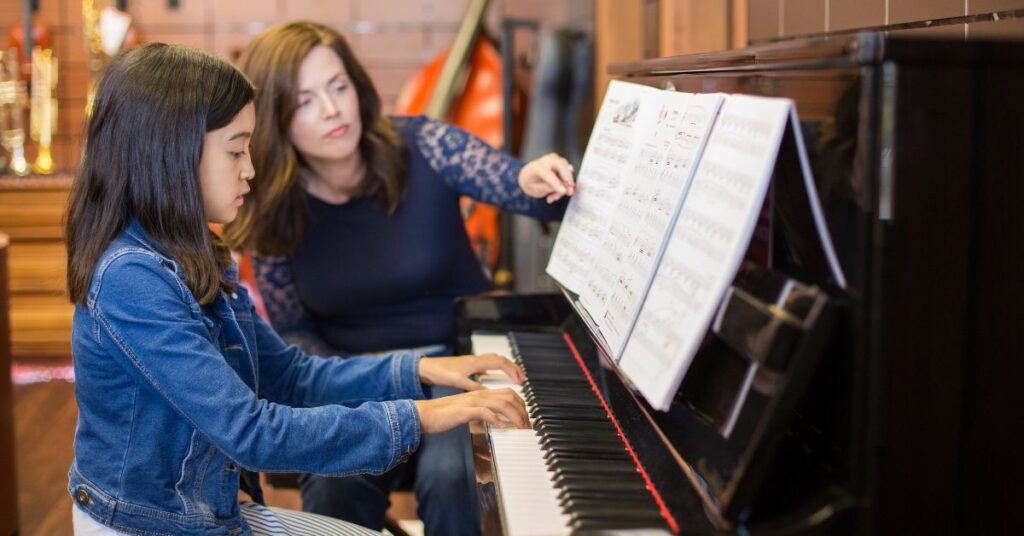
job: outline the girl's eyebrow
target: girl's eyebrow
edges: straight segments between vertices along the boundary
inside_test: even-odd
[[[251,138],[252,133],[248,131],[240,131],[231,136],[227,141],[232,141],[241,138]]]
[[[345,72],[339,72],[326,81],[325,87],[332,84],[336,81],[341,77],[345,76]],[[298,94],[310,93],[314,90],[304,89],[299,89]]]

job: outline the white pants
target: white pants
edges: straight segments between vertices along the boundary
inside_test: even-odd
[[[263,536],[330,535],[355,536],[378,536],[382,534],[351,523],[315,514],[271,507],[266,507],[250,501],[240,502],[240,513],[249,525],[254,535]],[[73,515],[73,528],[75,536],[123,536],[119,532],[98,522],[78,507],[72,505]]]

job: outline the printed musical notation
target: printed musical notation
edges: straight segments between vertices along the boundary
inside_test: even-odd
[[[728,286],[732,282],[747,247],[763,202],[792,104],[789,100],[730,96],[723,105],[706,144],[692,182],[673,227],[663,254],[618,363],[654,408],[667,409],[701,342]]]
[[[613,243],[620,248],[611,252],[612,258],[621,259],[610,275],[596,284],[612,289],[604,303],[585,304],[589,310],[599,310],[602,332],[616,357],[620,355],[659,257],[667,234],[680,202],[689,188],[694,172],[693,163],[697,161],[724,96],[670,92],[659,92],[661,97],[658,119],[653,128],[646,132],[638,144],[642,147],[627,179],[631,184],[626,188],[632,194],[621,196],[616,212],[624,218],[618,224],[629,233],[628,240]],[[636,283],[629,286],[617,284],[623,274]]]
[[[607,215],[613,211],[621,194],[630,158],[635,152],[637,133],[643,130],[650,109],[649,98],[653,88],[613,80],[609,87],[601,107],[577,177],[577,189],[564,216],[546,271],[565,287],[592,302],[600,300],[600,296],[593,295],[587,290],[595,288],[588,280],[595,266],[607,266],[606,258],[601,248],[604,232],[608,226]]]

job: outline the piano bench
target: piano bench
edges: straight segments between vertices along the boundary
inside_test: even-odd
[[[402,528],[399,523],[399,519],[416,519],[417,502],[412,489],[412,482],[411,477],[400,482],[398,487],[389,494],[391,505],[385,516],[384,528],[394,536],[412,536]],[[288,491],[297,492],[299,485],[298,481],[299,473],[264,473],[265,482],[272,488],[283,490],[289,495]],[[274,502],[273,506],[300,509],[302,500],[298,497],[288,499],[288,504],[279,504],[274,498],[277,494],[272,491],[265,490],[265,497],[268,503]]]

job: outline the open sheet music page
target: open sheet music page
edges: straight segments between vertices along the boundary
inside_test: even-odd
[[[607,270],[594,270],[588,282],[606,290],[607,298],[604,302],[584,303],[587,309],[598,315],[601,330],[617,360],[664,247],[666,237],[692,178],[712,124],[725,96],[721,94],[694,94],[662,91],[656,123],[652,129],[641,134],[637,153],[626,176],[626,184],[604,239],[603,248],[615,261]],[[598,296],[598,292],[588,292],[586,296]]]
[[[611,81],[595,123],[577,178],[577,187],[561,224],[546,271],[567,289],[580,295],[581,301],[587,289],[586,281],[594,267],[609,265],[609,259],[602,254],[601,244],[607,227],[607,219],[618,202],[628,161],[634,152],[639,133],[650,126],[659,90],[646,86],[616,81]]]
[[[791,100],[733,95],[727,98],[714,125],[659,265],[619,362],[621,368],[654,408],[667,409],[697,351],[726,290],[733,280],[747,247],[766,194],[783,134],[790,117]]]

